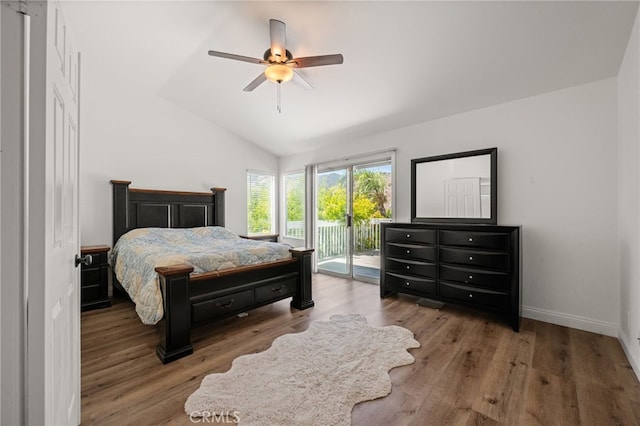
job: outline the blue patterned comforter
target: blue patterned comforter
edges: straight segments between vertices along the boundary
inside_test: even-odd
[[[136,305],[136,311],[144,324],[155,324],[163,318],[163,304],[158,275],[155,271],[155,267],[179,264],[191,264],[194,268],[194,273],[200,273],[281,260],[291,257],[289,245],[244,239],[223,227],[200,227],[179,229],[155,228],[143,228],[132,230],[120,237],[115,245],[110,258],[110,262],[118,280]]]

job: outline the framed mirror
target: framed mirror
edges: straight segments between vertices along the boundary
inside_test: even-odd
[[[415,159],[411,159],[411,222],[485,223],[497,225],[497,148],[484,149]]]

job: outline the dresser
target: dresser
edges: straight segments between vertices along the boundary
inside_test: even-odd
[[[521,273],[520,226],[431,224],[421,223],[383,223],[381,233],[381,260],[380,293],[382,298],[395,293],[404,293],[453,304],[460,304],[495,313],[507,320],[515,331],[519,331],[521,311]]]
[[[111,303],[108,292],[108,278],[109,274],[108,257],[108,253],[111,247],[104,245],[98,245],[94,246],[81,246],[81,256],[91,255],[92,261],[90,265],[81,265],[81,310],[85,311],[93,309],[111,306]]]

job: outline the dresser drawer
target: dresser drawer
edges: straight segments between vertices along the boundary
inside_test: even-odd
[[[88,253],[91,255],[92,259],[91,265],[88,266],[90,267],[100,265],[109,263],[108,262],[108,257],[107,253]]]
[[[510,284],[510,276],[507,272],[502,272],[465,268],[448,265],[440,265],[439,270],[439,276],[441,280],[453,281],[465,284],[471,284],[487,288],[491,288],[505,291],[509,290]]]
[[[99,281],[98,283],[90,285],[86,285],[83,283],[81,291],[81,304],[87,304],[99,300],[104,297],[101,285]]]
[[[385,234],[387,242],[406,242],[410,243],[412,242],[430,244],[436,244],[436,230],[435,230],[404,228],[386,228],[386,232]]]
[[[412,244],[392,243],[388,243],[386,246],[386,255],[390,257],[409,258],[427,260],[435,261],[436,257],[436,251],[435,246],[429,246]]]
[[[386,268],[388,272],[394,272],[402,274],[417,275],[435,279],[436,275],[436,267],[435,263],[422,262],[418,261],[392,258],[387,258]]]
[[[208,319],[220,316],[223,316],[240,311],[252,305],[253,303],[253,289],[244,291],[213,299],[201,302],[195,303],[192,306],[192,322],[195,323]]]
[[[296,285],[296,277],[293,277],[283,283],[273,284],[269,284],[258,287],[255,289],[255,293],[256,303],[259,303],[269,301],[276,299],[280,299],[288,295],[291,295],[295,293]]]
[[[508,253],[473,250],[450,248],[440,248],[439,253],[439,261],[442,263],[450,263],[508,271],[509,269],[509,257]]]
[[[473,248],[483,248],[487,249],[507,251],[509,247],[509,243],[510,239],[509,234],[488,232],[466,231],[455,231],[441,230],[439,236],[441,245],[466,247]]]
[[[81,271],[81,278],[82,288],[91,285],[100,284],[103,277],[102,273],[103,269],[102,267],[93,268],[91,267],[83,267]]]
[[[422,278],[392,273],[387,273],[386,276],[385,288],[390,290],[404,292],[411,291],[415,291],[426,294],[436,294],[436,282],[434,279]]]
[[[440,281],[440,296],[475,304],[496,308],[507,310],[510,305],[510,301],[509,294],[502,292],[461,285]]]

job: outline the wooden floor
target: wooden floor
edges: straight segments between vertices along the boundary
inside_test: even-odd
[[[304,311],[290,310],[288,299],[250,312],[247,317],[225,319],[196,329],[192,334],[195,354],[164,366],[154,354],[158,338],[155,327],[142,325],[129,301],[115,299],[113,307],[82,313],[82,423],[124,425],[193,425],[183,408],[186,397],[197,389],[204,376],[210,373],[227,371],[236,356],[266,350],[277,335],[304,331],[312,320],[326,320],[335,313],[361,313],[373,325],[400,325],[413,331],[421,347],[410,351],[416,360],[414,364],[391,370],[392,392],[384,398],[355,405],[352,415],[352,425],[640,425],[640,386],[617,340],[613,338],[530,320],[523,319],[521,333],[514,333],[507,324],[489,315],[448,305],[439,311],[415,304],[416,298],[401,295],[380,300],[377,286],[317,274],[314,278],[315,307]]]

